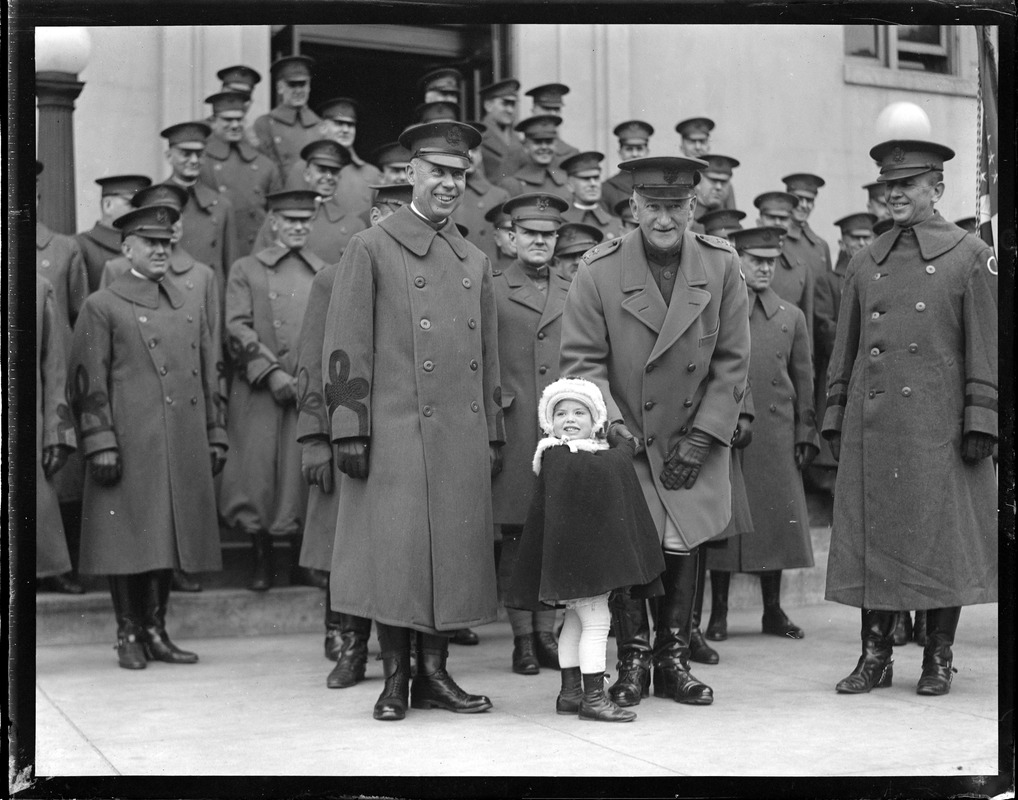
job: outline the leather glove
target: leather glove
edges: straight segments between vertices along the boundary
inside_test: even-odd
[[[794,446],[794,457],[797,468],[801,470],[810,465],[819,453],[819,449],[815,445],[808,443],[796,443]]]
[[[112,486],[118,483],[121,477],[121,464],[118,449],[100,451],[91,456],[88,461],[91,474],[94,480],[100,485],[106,487]]]
[[[333,487],[332,460],[332,447],[328,442],[321,439],[310,438],[302,442],[301,471],[304,479],[309,486],[316,486],[325,494],[331,494]]]
[[[369,437],[352,437],[336,442],[336,457],[337,469],[354,479],[367,479],[369,470],[368,461]]]
[[[689,489],[695,484],[703,464],[710,452],[713,440],[709,434],[694,428],[690,433],[680,440],[666,457],[664,467],[661,474],[661,481],[665,489],[676,490],[682,487]]]
[[[614,448],[621,446],[626,446],[633,457],[644,449],[640,441],[629,430],[624,423],[616,421],[609,425],[606,436],[609,446]]]
[[[968,464],[974,464],[992,455],[995,444],[995,438],[987,433],[971,431],[964,434],[962,442],[961,453],[963,461]]]
[[[489,455],[491,476],[494,477],[501,473],[503,468],[503,462],[502,445],[489,444]]]
[[[841,433],[835,433],[828,438],[829,446],[833,457],[836,462],[840,462],[841,437]]]
[[[730,445],[734,449],[743,449],[751,443],[753,437],[752,428],[752,418],[747,415],[740,415],[738,419],[736,428],[733,434]]]
[[[225,465],[227,459],[226,450],[220,445],[210,445],[210,455],[212,475],[215,476],[221,472]]]
[[[59,445],[51,445],[43,448],[41,462],[45,478],[49,481],[64,466],[72,450],[69,446],[57,444]]]
[[[296,394],[296,379],[281,369],[277,368],[270,372],[266,379],[266,383],[276,403],[283,406],[291,404],[295,402]]]

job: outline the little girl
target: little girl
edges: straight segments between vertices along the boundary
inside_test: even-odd
[[[559,714],[579,714],[580,719],[620,722],[634,721],[636,714],[618,706],[603,691],[607,640],[610,623],[608,600],[610,591],[631,585],[633,596],[646,597],[664,592],[658,577],[665,567],[655,527],[631,462],[633,455],[630,444],[610,449],[606,440],[607,410],[598,386],[584,379],[562,378],[545,388],[538,405],[538,420],[546,437],[539,441],[532,464],[539,483],[521,535],[516,565],[507,594],[506,606],[535,610],[563,606],[567,609],[559,640],[562,687],[555,706]]]

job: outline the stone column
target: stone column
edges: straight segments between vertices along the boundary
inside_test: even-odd
[[[75,74],[53,71],[36,73],[36,90],[38,110],[38,141],[37,158],[46,166],[40,178],[41,201],[38,212],[41,221],[56,232],[70,234],[76,233],[76,207],[73,120],[74,102],[84,87]]]

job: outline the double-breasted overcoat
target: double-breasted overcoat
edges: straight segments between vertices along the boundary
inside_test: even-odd
[[[278,165],[281,177],[285,181],[293,164],[299,159],[301,151],[306,145],[322,137],[318,127],[322,120],[314,111],[306,107],[298,109],[286,106],[276,106],[267,113],[258,117],[252,126],[251,131],[252,144],[263,154]]]
[[[188,199],[181,211],[182,234],[177,244],[200,262],[209,265],[216,274],[221,297],[224,291],[226,279],[230,266],[237,257],[236,227],[233,206],[228,197],[199,180],[187,187],[181,186],[171,179],[165,182],[188,190]]]

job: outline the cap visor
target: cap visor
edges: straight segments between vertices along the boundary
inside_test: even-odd
[[[446,154],[432,154],[418,154],[416,157],[433,164],[458,169],[465,169],[470,166],[471,162],[469,158]]]
[[[517,218],[513,220],[513,224],[531,231],[546,233],[551,232],[556,232],[561,227],[561,223],[546,219],[528,218]]]
[[[669,187],[640,187],[634,188],[637,194],[648,199],[667,200],[679,200],[688,199],[694,196],[694,192],[692,188],[682,187]]]
[[[781,248],[769,248],[753,247],[751,248],[744,248],[741,252],[747,253],[758,257],[767,258],[776,258],[780,256],[782,251]]]

